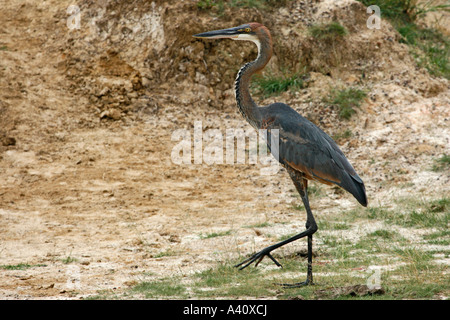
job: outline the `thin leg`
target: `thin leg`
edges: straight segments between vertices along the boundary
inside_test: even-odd
[[[312,236],[317,230],[317,226],[309,205],[307,193],[307,181],[300,172],[287,168],[290,175],[301,197],[307,213],[306,230],[288,239],[268,247],[253,255],[251,257],[236,265],[241,270],[245,268],[254,262],[256,267],[266,255],[278,266],[281,267],[281,265],[270,253],[274,250],[286,244],[306,236],[308,237],[308,264],[307,279],[305,282],[293,284],[282,284],[286,287],[295,287],[303,285],[312,284]]]
[[[312,284],[313,284],[312,265],[312,235],[310,236],[308,236],[308,258],[307,277],[307,283]]]
[[[297,283],[289,284],[284,283],[280,285],[286,288],[294,288],[301,287],[307,285],[312,285],[314,284],[313,280],[312,267],[312,235],[308,237],[308,252],[307,256],[308,260],[307,273],[307,277],[305,281]]]
[[[301,287],[307,285],[313,285],[312,262],[312,234],[309,234],[307,241],[308,250],[307,257],[308,262],[307,269],[307,277],[305,281],[297,283],[289,284],[280,284],[286,288],[292,288]],[[317,226],[316,224],[310,208],[306,190],[305,191],[305,196],[301,196],[307,212],[307,218],[306,227],[307,229],[312,228],[317,232]]]

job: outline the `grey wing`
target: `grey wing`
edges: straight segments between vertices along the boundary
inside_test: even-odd
[[[277,157],[279,162],[303,173],[309,179],[316,180],[328,184],[334,184],[339,186],[351,193],[363,205],[367,205],[367,199],[363,182],[334,141],[324,132],[308,120],[299,115],[294,117],[276,117],[268,127],[268,146],[274,156]]]

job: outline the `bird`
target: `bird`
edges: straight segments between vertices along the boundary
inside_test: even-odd
[[[285,240],[267,247],[256,253],[235,266],[241,270],[255,262],[255,267],[266,257],[272,260],[278,268],[283,266],[272,256],[272,251],[278,248],[301,238],[307,237],[307,275],[305,281],[280,285],[287,287],[300,287],[313,284],[312,259],[312,244],[313,234],[317,231],[318,227],[310,207],[308,196],[308,181],[314,181],[328,185],[336,185],[350,193],[362,206],[367,207],[368,201],[364,183],[333,139],[317,126],[286,104],[282,103],[275,103],[265,106],[258,106],[253,99],[249,90],[252,75],[263,70],[273,55],[273,47],[271,34],[268,28],[259,22],[252,22],[235,27],[205,32],[193,35],[196,39],[226,39],[250,41],[257,45],[258,54],[256,59],[243,65],[237,74],[235,82],[235,91],[237,108],[247,122],[257,130],[267,130],[267,136],[266,141],[268,149],[274,156],[277,152],[277,159],[286,170],[301,198],[306,212],[306,219],[305,230]],[[278,137],[277,143],[272,143],[275,131]]]

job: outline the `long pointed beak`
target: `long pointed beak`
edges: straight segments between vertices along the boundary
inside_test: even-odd
[[[232,38],[237,38],[241,32],[239,27],[235,27],[233,28],[217,30],[201,33],[194,35],[193,36],[193,37],[200,38],[217,39],[228,38],[234,39]]]

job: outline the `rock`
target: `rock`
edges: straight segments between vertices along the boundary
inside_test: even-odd
[[[16,144],[16,139],[13,137],[4,137],[0,139],[1,142],[3,146],[15,146]]]
[[[102,119],[107,118],[114,120],[120,120],[121,118],[121,114],[120,110],[116,109],[109,109],[104,111],[100,114],[100,118]]]
[[[369,288],[367,285],[353,285],[355,286],[338,287],[334,288],[330,288],[317,291],[318,297],[326,297],[330,296],[334,297],[343,296],[358,296],[360,297],[370,295],[381,295],[385,293],[384,288],[380,287]]]

